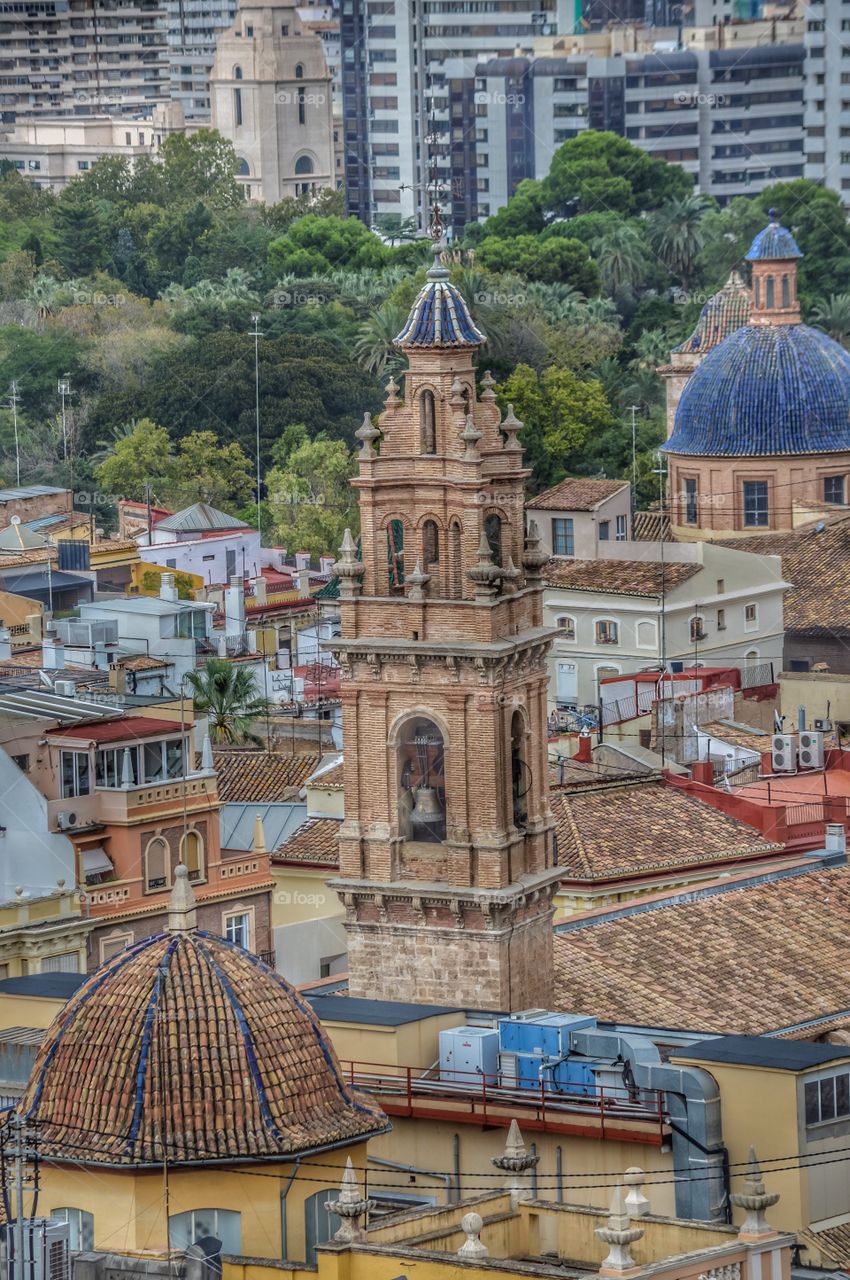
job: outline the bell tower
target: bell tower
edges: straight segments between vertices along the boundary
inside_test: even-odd
[[[437,257],[397,343],[409,361],[401,389],[392,379],[377,425],[367,415],[358,433],[362,553],[347,532],[335,570],[340,580],[341,638],[332,644],[342,669],[345,813],[340,834],[340,875],[332,883],[346,906],[351,995],[507,1010],[549,1005],[552,997],[552,900],[558,876],[548,793],[546,658],[553,632],[543,626],[540,569],[545,560],[532,525],[525,534],[523,454],[512,408],[502,419],[488,372],[477,387],[473,359],[484,339]]]

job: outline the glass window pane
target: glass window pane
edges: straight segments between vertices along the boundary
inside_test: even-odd
[[[166,743],[166,773],[169,778],[173,778],[182,777],[184,768],[183,761],[183,742],[179,741],[170,741]]]
[[[829,1120],[835,1118],[835,1083],[834,1079],[825,1079],[820,1082],[820,1094],[821,1116],[821,1120]]]
[[[62,794],[63,798],[72,797],[75,793],[74,752],[62,751],[61,758]]]
[[[144,765],[144,780],[148,782],[157,781],[163,777],[163,746],[162,742],[144,743],[143,751]]]
[[[836,1079],[836,1116],[844,1116],[850,1114],[850,1075],[846,1074],[841,1074]]]
[[[805,1084],[805,1119],[807,1126],[818,1122],[820,1118],[819,1093],[819,1086],[817,1081]]]
[[[76,753],[77,781],[77,795],[86,795],[90,793],[90,763],[88,755],[84,753]]]

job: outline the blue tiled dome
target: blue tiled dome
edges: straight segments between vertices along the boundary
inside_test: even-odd
[[[435,255],[435,261],[428,274],[426,283],[416,298],[404,328],[395,339],[395,344],[401,347],[451,347],[480,346],[487,338],[474,324],[462,295],[451,283],[448,270],[441,265]]]
[[[850,450],[850,353],[821,331],[797,324],[787,325],[749,325],[737,330],[706,355],[685,386],[676,413],[674,430],[664,449],[673,454],[722,457],[802,454]]]
[[[783,260],[801,258],[803,255],[790,232],[779,224],[775,210],[769,210],[771,221],[767,227],[757,234],[745,258],[751,262],[767,260]]]

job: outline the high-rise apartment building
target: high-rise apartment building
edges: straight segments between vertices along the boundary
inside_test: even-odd
[[[210,88],[209,81],[215,55],[217,39],[233,25],[237,7],[236,0],[164,0],[166,12],[169,69],[169,96],[182,106],[186,119],[209,119],[211,112]]]
[[[850,6],[839,0],[814,0],[806,6],[805,33],[805,121],[806,155],[805,176],[840,193],[845,204],[850,205]]]
[[[165,0],[4,0],[0,0],[0,120],[8,124],[20,117],[89,116],[93,114],[150,115],[155,104],[167,98],[168,82],[165,29]]]

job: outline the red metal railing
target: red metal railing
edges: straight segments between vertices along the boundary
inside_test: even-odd
[[[630,1135],[640,1142],[639,1128],[649,1126],[651,1134],[644,1141],[661,1142],[667,1117],[661,1090],[601,1085],[578,1085],[555,1088],[539,1077],[504,1080],[478,1072],[449,1071],[441,1075],[436,1067],[424,1068],[343,1060],[341,1064],[350,1086],[375,1095],[390,1114],[410,1116],[454,1116],[461,1120],[460,1108],[465,1108],[468,1122],[507,1126],[513,1112],[524,1116],[528,1127],[587,1133],[587,1121],[595,1122],[597,1136],[621,1139]],[[447,1112],[446,1104],[454,1104]]]

